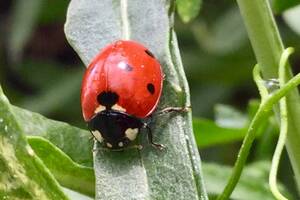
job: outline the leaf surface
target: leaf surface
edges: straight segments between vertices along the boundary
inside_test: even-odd
[[[3,93],[3,92],[0,86],[0,173],[0,199],[44,199],[68,199],[65,195],[52,175],[42,162],[36,155],[27,142],[23,132],[22,125],[17,120],[10,104],[8,100]]]
[[[274,197],[269,189],[268,178],[270,166],[270,163],[266,161],[259,161],[246,166],[244,171],[238,184],[231,196],[231,199],[238,200],[250,200],[259,199],[270,200],[274,200]],[[203,163],[203,170],[207,187],[207,191],[210,197],[214,197],[221,193],[226,183],[226,181],[230,175],[232,169],[230,167],[209,163]],[[284,193],[288,195],[289,199],[293,199],[288,193],[286,187],[285,189],[281,183],[279,186]]]
[[[96,199],[206,199],[201,172],[200,159],[192,131],[191,113],[175,113],[154,119],[152,126],[155,140],[167,146],[164,151],[159,151],[148,145],[143,131],[139,142],[145,146],[143,150],[130,149],[122,152],[114,152],[100,149],[98,144],[99,150],[94,154],[94,166],[96,178]],[[173,10],[170,5],[171,1],[151,0],[147,1],[133,0],[112,1],[108,0],[99,1],[73,0],[69,5],[65,29],[66,37],[86,65],[90,62],[93,57],[106,45],[120,39],[126,37],[142,43],[149,48],[160,62],[166,75],[164,83],[163,95],[158,109],[171,106],[182,106],[189,105],[189,93],[186,79],[183,70],[177,44],[176,36],[173,30]]]

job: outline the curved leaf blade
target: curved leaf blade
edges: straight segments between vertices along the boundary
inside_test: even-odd
[[[71,126],[66,123],[48,119],[40,114],[28,111],[19,107],[13,106],[12,108],[19,123],[22,124],[24,132],[27,136],[40,136],[48,140],[60,149],[72,159],[72,160],[81,165],[91,167],[93,162],[92,159],[92,144],[90,138],[91,135],[90,132]]]
[[[89,139],[91,135],[89,132],[72,126],[66,123],[48,119],[39,114],[13,106],[12,108],[17,120],[21,125],[27,137],[28,142],[39,157],[51,172],[60,184],[75,191],[91,196],[94,196],[95,192],[95,180],[94,171],[91,167],[93,162],[92,153],[92,144]]]
[[[18,122],[15,117],[15,115],[8,100],[3,93],[3,92],[0,86],[0,165],[0,199],[16,199],[20,198],[35,199],[68,199],[62,191],[55,179],[34,152],[28,144],[23,134],[22,126]]]
[[[284,20],[291,30],[293,30],[299,37],[300,33],[299,23],[300,13],[300,6],[296,6],[296,7],[290,9],[284,12],[283,15],[282,14]]]
[[[219,144],[223,144],[226,143],[239,141],[243,139],[246,133],[246,128],[234,128],[222,127],[218,125],[214,122],[206,119],[193,118],[193,126],[195,134],[196,141],[199,148],[204,148]]]
[[[240,181],[232,194],[231,198],[238,200],[251,200],[256,199],[273,200],[274,198],[269,188],[268,179],[269,171],[270,167],[270,163],[266,161],[259,161],[246,166],[244,171],[241,177]],[[222,193],[222,189],[225,187],[226,181],[230,175],[232,169],[229,166],[219,165],[211,163],[203,163],[203,169],[206,180],[207,190],[210,197],[215,197]],[[287,189],[281,184],[279,186],[282,191],[290,198],[288,199],[293,199],[289,194]]]
[[[38,156],[52,173],[61,185],[68,188],[90,196],[93,197],[95,194],[95,183],[94,170],[89,167],[82,166],[74,162],[65,154],[58,148],[45,139],[41,137],[37,136],[28,136],[27,139],[30,145]]]

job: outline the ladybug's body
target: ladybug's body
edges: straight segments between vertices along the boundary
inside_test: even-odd
[[[94,136],[98,141],[103,142],[108,148],[119,149],[128,146],[136,137],[141,128],[146,128],[150,131],[148,126],[141,120],[150,116],[158,104],[162,88],[162,71],[160,65],[151,52],[139,43],[131,41],[117,41],[103,49],[90,64],[84,76],[82,85],[81,98],[81,102],[84,119],[88,122],[89,128]],[[155,145],[152,141],[151,131],[148,135],[151,143]]]

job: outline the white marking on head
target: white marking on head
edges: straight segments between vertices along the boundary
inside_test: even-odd
[[[101,133],[97,130],[93,131],[92,132],[93,136],[100,142],[103,142],[103,138]]]
[[[112,144],[108,143],[106,143],[106,144],[108,148],[112,148]]]
[[[94,113],[96,114],[106,109],[106,107],[102,105],[100,105],[95,109]]]
[[[113,105],[111,108],[114,110],[121,111],[122,112],[126,112],[126,109],[122,107],[117,104]]]
[[[119,142],[118,145],[119,147],[123,147],[124,146],[123,142]]]
[[[126,137],[130,140],[132,141],[135,140],[136,137],[138,132],[138,128],[133,128],[135,129],[129,128],[125,131],[125,133]]]

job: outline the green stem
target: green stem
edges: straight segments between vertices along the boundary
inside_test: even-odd
[[[287,200],[287,198],[282,195],[279,190],[277,184],[277,173],[281,155],[284,148],[286,138],[288,130],[288,115],[286,103],[286,99],[284,96],[280,101],[280,132],[278,142],[273,156],[272,161],[269,177],[269,183],[271,191],[276,198],[276,199],[281,200]],[[292,48],[288,48],[283,52],[279,65],[279,77],[280,87],[282,87],[285,83],[286,82],[285,77],[286,65],[288,61],[288,57],[293,53],[294,49]]]
[[[260,75],[260,68],[257,63],[254,67],[253,72],[253,77],[259,91],[261,98],[261,103],[266,101],[266,100],[269,95],[268,91],[266,87],[264,85],[265,79],[264,81]]]
[[[242,16],[247,29],[250,40],[258,63],[261,69],[264,79],[274,78],[278,78],[278,65],[283,49],[283,45],[272,14],[268,0],[237,0],[240,10]],[[286,145],[295,176],[295,179],[298,187],[298,191],[300,191],[300,147],[299,143],[300,139],[300,123],[296,120],[300,119],[300,100],[298,91],[295,89],[288,94],[286,98],[288,117],[288,129]],[[291,70],[289,65],[287,66],[285,77],[288,81],[292,76]],[[279,118],[279,108],[275,109],[276,116]]]
[[[290,91],[297,87],[300,83],[300,74],[298,74],[289,81],[281,88],[275,92],[270,96],[268,96],[264,102],[262,102],[259,108],[250,124],[249,128],[248,128],[246,136],[241,147],[235,164],[233,170],[233,172],[222,194],[218,198],[218,200],[225,200],[229,198],[239,179],[249,153],[249,151],[255,138],[255,134],[257,131],[261,123],[264,119],[269,113],[274,105],[284,96]],[[259,70],[258,66],[257,64],[253,71],[256,72]]]
[[[276,78],[278,73],[278,65],[281,55],[283,51],[283,45],[275,22],[269,5],[268,0],[237,0],[240,10],[242,16],[247,29],[248,34],[256,57],[261,70],[263,75],[265,79]]]

